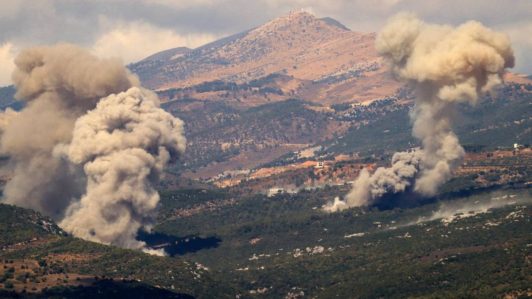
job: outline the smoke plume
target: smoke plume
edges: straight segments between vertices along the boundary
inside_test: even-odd
[[[159,196],[152,184],[158,180],[165,165],[179,152],[183,152],[185,143],[182,122],[163,110],[159,108],[156,94],[135,87],[124,92],[101,99],[96,108],[78,119],[74,128],[72,141],[66,150],[69,160],[75,164],[82,165],[88,180],[86,191],[80,201],[70,206],[65,217],[60,223],[61,227],[82,238],[132,248],[141,248],[145,244],[135,240],[136,233],[144,224],[149,222],[159,201]]]
[[[119,61],[111,60],[99,60],[79,48],[65,44],[52,47],[41,47],[22,51],[15,61],[16,68],[13,74],[13,80],[17,90],[15,97],[26,102],[26,107],[14,117],[10,117],[4,128],[0,143],[0,153],[10,158],[9,165],[13,170],[12,178],[4,188],[4,202],[37,210],[56,219],[60,218],[71,200],[80,196],[84,183],[76,168],[53,155],[53,149],[59,143],[66,143],[70,141],[75,120],[89,109],[94,107],[100,98],[111,93],[123,91],[139,82],[123,68]]]
[[[465,153],[452,129],[453,114],[456,104],[463,103],[476,104],[480,95],[501,83],[504,70],[514,65],[513,53],[507,36],[489,29],[477,22],[471,21],[457,27],[426,24],[410,14],[400,14],[390,20],[376,38],[376,49],[391,65],[392,72],[398,78],[416,87],[416,96],[414,108],[410,116],[413,123],[413,136],[421,141],[421,148],[415,151],[394,154],[391,168],[379,168],[372,174],[364,170],[355,182],[352,190],[346,195],[345,202],[325,206],[330,211],[374,204],[385,194],[403,192],[408,188],[424,196],[434,196],[439,187],[451,177],[453,171],[461,162]]]
[[[38,47],[22,51],[15,61],[16,67],[12,77],[17,90],[16,98],[26,102],[25,108],[19,112],[5,111],[0,118],[0,154],[9,158],[7,169],[12,175],[4,189],[3,202],[34,209],[59,221],[63,228],[77,236],[95,241],[129,247],[138,247],[142,245],[134,240],[136,229],[146,224],[158,201],[158,196],[151,186],[157,179],[166,163],[184,149],[185,144],[181,122],[159,108],[157,96],[140,88],[138,79],[127,70],[118,59],[100,59],[73,45],[60,44],[54,46]]]

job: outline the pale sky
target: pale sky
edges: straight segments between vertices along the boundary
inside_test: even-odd
[[[10,75],[13,68],[13,59],[20,49],[36,45],[70,42],[90,49],[99,56],[120,56],[125,63],[137,61],[158,51],[181,46],[193,48],[221,37],[247,30],[287,13],[291,10],[303,9],[321,17],[333,17],[354,31],[377,32],[389,17],[400,11],[412,11],[425,21],[456,25],[472,19],[480,21],[487,26],[507,33],[511,38],[517,58],[515,71],[532,74],[532,0],[318,0],[91,0],[0,0],[0,86],[10,84]]]

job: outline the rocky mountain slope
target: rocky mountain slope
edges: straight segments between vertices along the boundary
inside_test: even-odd
[[[150,57],[130,66],[131,70],[138,74],[144,85],[157,90],[181,89],[216,80],[239,83],[260,79],[272,74],[279,74],[285,76],[283,82],[277,82],[279,88],[285,95],[318,102],[340,102],[369,100],[391,94],[398,86],[387,74],[382,61],[377,55],[374,45],[375,33],[361,33],[352,31],[333,19],[328,18],[320,19],[306,12],[294,12],[258,27],[209,44],[177,56],[168,55],[164,61],[156,62]]]

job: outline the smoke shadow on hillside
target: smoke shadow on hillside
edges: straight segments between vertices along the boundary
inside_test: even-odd
[[[164,249],[169,256],[184,255],[188,253],[191,253],[206,249],[217,248],[222,240],[215,236],[206,237],[194,236],[178,237],[157,232],[138,231],[137,240],[145,242],[151,249]]]
[[[442,201],[450,201],[457,199],[499,190],[516,190],[526,188],[525,184],[514,184],[509,186],[503,185],[499,185],[486,187],[470,188],[445,192],[439,194],[435,196],[429,197],[423,196],[413,191],[411,187],[404,192],[392,194],[391,193],[383,195],[378,201],[370,206],[382,210],[391,210],[395,208],[408,209]]]
[[[423,196],[413,191],[413,188],[408,188],[404,192],[396,193],[389,193],[385,194],[374,203],[370,206],[378,208],[377,209],[381,210],[390,210],[396,208],[406,209],[413,208],[423,205],[435,202],[438,199],[435,197],[429,197]]]

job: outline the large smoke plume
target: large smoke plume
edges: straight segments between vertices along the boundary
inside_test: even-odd
[[[362,171],[344,201],[335,201],[324,208],[329,211],[374,204],[385,194],[403,192],[408,189],[425,196],[434,196],[439,187],[451,177],[453,171],[461,162],[465,153],[452,129],[453,111],[458,103],[476,104],[480,95],[502,82],[502,76],[505,69],[514,65],[514,58],[509,39],[506,35],[493,31],[474,21],[455,27],[427,24],[410,14],[400,14],[390,20],[378,35],[376,41],[377,51],[390,63],[393,74],[415,87],[416,95],[414,108],[410,115],[413,125],[413,136],[421,141],[421,149],[394,154],[391,167],[387,168],[380,167],[372,175],[366,170]]]
[[[158,179],[165,165],[183,151],[185,146],[182,122],[159,108],[159,102],[156,95],[139,87],[139,81],[116,59],[100,59],[73,45],[62,44],[54,46],[34,48],[22,51],[15,61],[16,69],[13,74],[17,99],[26,101],[26,107],[19,112],[7,111],[0,117],[0,153],[9,158],[8,169],[12,176],[4,188],[3,202],[9,203],[37,210],[58,220],[63,228],[77,236],[99,242],[133,248],[141,248],[144,244],[135,240],[137,230],[148,224],[159,200],[158,193],[151,187]]]
[[[159,196],[152,183],[157,180],[171,157],[184,150],[183,126],[181,121],[159,108],[156,94],[135,87],[116,95],[111,95],[100,100],[96,108],[78,119],[74,128],[72,141],[66,150],[69,160],[76,164],[82,165],[88,180],[86,192],[79,202],[70,206],[64,219],[60,222],[60,226],[82,238],[129,247],[140,247],[144,245],[135,240],[136,232],[152,217],[159,200]]]

